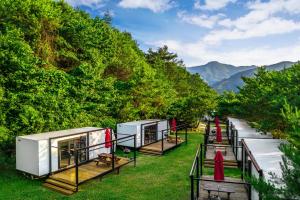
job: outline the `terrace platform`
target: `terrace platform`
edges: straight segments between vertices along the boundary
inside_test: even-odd
[[[165,138],[163,141],[163,152],[162,149],[162,142],[161,140],[157,142],[141,147],[139,151],[145,154],[156,155],[161,155],[165,152],[174,148],[180,145],[185,142],[184,140],[180,139],[178,139],[177,144],[177,146],[175,142],[174,143],[168,142]]]
[[[101,177],[105,175],[114,171],[116,171],[119,173],[120,168],[125,165],[133,161],[127,158],[120,157],[118,158],[122,158],[117,162],[115,162],[114,170],[112,170],[112,166],[104,163],[99,163],[97,166],[96,164],[93,160],[78,166],[78,184],[80,184],[84,182],[97,177]],[[72,194],[77,191],[76,184],[76,171],[75,166],[71,168],[67,169],[49,176],[49,178],[45,181],[44,186],[51,189],[62,193],[68,195]]]
[[[225,182],[218,182],[206,181],[209,180],[213,180],[213,176],[202,176],[201,178],[206,180],[201,180],[200,183],[200,198],[199,196],[198,200],[209,200],[207,191],[203,189],[204,187],[204,185],[209,185],[213,184],[216,185],[216,184],[220,186],[220,187],[224,187],[229,188],[234,190],[235,192],[230,195],[230,200],[248,200],[248,196],[245,184],[241,179],[231,178],[225,177]],[[222,200],[228,199],[227,194],[227,193],[220,192],[219,195],[220,196]],[[211,194],[211,198],[214,195],[218,195],[218,192],[213,192],[212,190]],[[230,182],[231,183],[226,183],[226,181]]]

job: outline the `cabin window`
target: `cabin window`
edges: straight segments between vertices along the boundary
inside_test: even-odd
[[[80,136],[82,137],[78,137],[66,140],[60,141],[58,143],[58,165],[59,169],[67,167],[75,164],[75,149],[83,148],[87,146],[87,137],[85,136]],[[87,160],[87,153],[86,149],[84,149],[78,152],[78,159],[79,163]]]
[[[157,141],[157,124],[153,124],[155,125],[149,125],[144,127],[144,144],[149,144]]]

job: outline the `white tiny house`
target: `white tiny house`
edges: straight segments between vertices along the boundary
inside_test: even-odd
[[[21,136],[16,137],[16,169],[39,177],[68,167],[74,165],[75,160],[74,153],[74,149],[85,148],[94,145],[101,144],[101,146],[92,147],[88,149],[84,149],[79,152],[78,158],[80,163],[96,158],[99,153],[110,153],[111,149],[109,148],[105,148],[101,143],[105,143],[105,129],[94,127],[85,127],[83,128],[79,128],[57,131]],[[113,134],[112,135],[112,139],[114,139]]]
[[[261,170],[261,178],[268,182],[272,180],[272,176],[269,174],[271,173],[275,174],[278,178],[282,178],[282,172],[281,165],[283,153],[278,147],[282,144],[287,142],[282,140],[276,139],[243,139],[243,153],[242,168],[243,174],[247,174],[254,177],[259,178]],[[251,200],[259,200],[259,194],[251,185]],[[275,186],[278,186],[278,181]],[[250,165],[248,163],[251,159]],[[251,155],[248,154],[251,152]]]
[[[117,137],[124,137],[124,133],[126,135],[136,135],[136,148],[139,148],[145,145],[153,143],[162,139],[162,138],[166,138],[166,134],[169,134],[169,125],[168,120],[151,119],[149,120],[145,120],[135,121],[117,124]],[[134,141],[132,140],[128,140],[130,141],[118,142],[118,146],[134,147]]]

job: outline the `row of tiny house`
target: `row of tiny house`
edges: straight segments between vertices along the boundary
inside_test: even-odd
[[[271,173],[277,176],[277,178],[282,178],[282,172],[280,164],[282,162],[282,158],[283,154],[280,150],[280,145],[286,141],[278,139],[274,139],[270,133],[262,133],[253,128],[249,126],[247,122],[243,120],[232,118],[228,118],[229,122],[233,126],[230,128],[229,137],[233,137],[232,142],[233,149],[237,160],[240,164],[240,167],[242,171],[242,179],[244,180],[245,176],[252,176],[263,179],[269,183],[272,179]],[[249,199],[254,200],[262,200],[262,194],[259,194],[251,185],[248,189]]]
[[[72,152],[76,149],[82,149],[79,153],[78,158],[80,163],[89,161],[95,159],[100,153],[110,153],[117,148],[105,148],[105,130],[107,129],[92,127],[83,127],[85,128],[80,128],[42,133],[23,136],[18,136],[16,139],[16,169],[29,174],[40,177],[69,167],[74,165],[75,161],[75,156]],[[167,120],[143,120],[117,124],[117,133],[115,138],[114,134],[111,134],[111,140],[116,140],[116,144],[120,146],[132,148],[139,148],[143,146],[160,140],[165,137],[170,133],[169,128],[169,124]],[[135,136],[131,139],[121,139],[130,136]]]

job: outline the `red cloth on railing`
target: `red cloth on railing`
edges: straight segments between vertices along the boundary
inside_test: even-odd
[[[112,146],[111,139],[110,129],[108,128],[106,128],[105,133],[105,146],[106,148],[110,148]]]
[[[216,132],[216,141],[220,143],[222,142],[222,131],[220,126],[217,126],[216,129],[217,129]]]
[[[217,115],[215,118],[215,123],[216,127],[219,126],[219,122],[220,124],[219,119]]]
[[[176,120],[174,117],[171,122],[171,131],[175,132],[176,130],[177,125]]]
[[[217,151],[214,159],[215,164],[214,169],[214,180],[216,181],[220,181],[224,180],[224,172],[223,157],[221,151]]]

